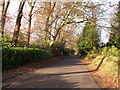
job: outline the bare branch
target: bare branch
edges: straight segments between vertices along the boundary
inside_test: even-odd
[[[67,24],[71,24],[82,23],[88,20],[82,20],[84,21],[74,22],[76,21],[71,22],[67,22]]]

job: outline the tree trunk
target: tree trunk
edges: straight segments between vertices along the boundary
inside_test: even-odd
[[[31,34],[31,21],[32,21],[32,12],[35,4],[35,2],[33,2],[33,5],[31,5],[31,9],[29,13],[29,20],[28,20],[28,33],[27,33],[28,38],[27,38],[27,47],[29,47],[29,44],[30,44],[30,34]],[[32,3],[31,4],[32,4]]]
[[[2,36],[3,38],[4,32],[4,28],[6,19],[6,15],[10,2],[10,0],[7,1],[5,6],[5,0],[3,0],[2,5],[2,11],[1,20],[1,24]]]
[[[51,35],[53,20],[52,22],[52,16],[54,9],[56,5],[56,3],[53,4],[53,6],[52,8],[51,2],[51,0],[49,3],[45,3],[45,7],[49,8],[49,10],[47,12],[48,15],[46,20],[45,29],[44,31],[46,32],[45,39],[47,40],[51,40],[51,36],[53,37],[52,33]]]
[[[29,47],[30,40],[30,36],[31,32],[30,34],[31,28],[31,15],[29,15],[29,19],[28,26],[28,36],[27,47]]]
[[[23,13],[23,9],[25,2],[24,0],[23,2],[21,1],[19,6],[19,10],[18,15],[16,21],[16,23],[13,35],[12,46],[15,46],[16,48],[17,45],[19,33],[21,24],[21,21]]]

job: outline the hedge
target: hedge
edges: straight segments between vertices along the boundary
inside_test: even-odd
[[[2,48],[2,69],[4,70],[9,69],[23,65],[31,62],[35,62],[43,60],[45,60],[51,57],[51,52],[47,50],[38,49],[28,48]]]

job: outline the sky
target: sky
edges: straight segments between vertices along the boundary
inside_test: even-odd
[[[109,27],[110,27],[110,18],[113,13],[114,15],[114,8],[111,7],[107,12],[106,15],[103,16],[107,19],[105,20],[103,20],[98,23],[101,23],[106,26]],[[101,28],[101,42],[104,42],[106,44],[109,40],[109,30],[108,32],[109,28]],[[110,7],[108,5],[107,7],[107,3],[110,2],[113,4],[118,4],[118,3],[120,0],[91,0],[94,2],[100,2],[106,4],[105,8],[104,6],[103,9]],[[88,1],[89,0],[87,0],[87,1]]]
[[[11,0],[12,1],[10,5],[9,9],[11,12],[13,12],[17,10],[19,3],[20,0]],[[105,4],[106,2],[112,2],[112,3],[116,3],[119,2],[120,0],[91,0],[91,1],[93,1],[93,2],[104,2]],[[70,0],[70,1],[90,1],[90,0]],[[60,1],[64,1],[65,2],[65,1],[69,1],[69,0],[60,0]],[[53,1],[59,1],[59,0],[53,0]],[[38,0],[38,1],[43,1],[43,0]],[[49,0],[46,0],[46,1],[49,1]],[[14,10],[13,10],[13,7],[14,7]],[[45,0],[44,0],[45,1]]]
[[[14,13],[14,16],[18,15],[17,14],[17,12],[20,0],[12,0],[8,9],[8,12],[12,14]],[[109,39],[109,34],[107,29],[106,28],[102,28],[101,32],[102,30],[101,36],[102,42],[107,43]],[[106,23],[106,26],[110,26],[109,22],[111,13],[109,12],[113,12],[113,9],[110,9],[104,17],[105,17],[107,21],[104,20],[99,23],[101,23],[105,25]],[[113,3],[117,3],[120,1],[118,0],[90,0],[94,2],[98,2],[105,3],[105,4],[109,2]],[[70,0],[71,1],[84,1],[82,0]],[[83,0],[86,1],[91,1],[89,0]],[[64,1],[66,1],[69,1],[67,0],[65,0]],[[79,31],[82,29],[80,28],[77,29],[81,29]],[[102,8],[105,9],[105,7]],[[42,0],[37,0],[40,1]],[[108,8],[107,5],[106,7]],[[15,23],[15,18],[14,21]],[[50,0],[46,0],[48,1]],[[57,1],[55,0],[53,0],[55,1]],[[57,0],[58,2],[59,0]],[[61,0],[59,1],[63,1]]]
[[[109,2],[116,3],[120,1],[120,0],[93,0],[91,1],[98,2]]]

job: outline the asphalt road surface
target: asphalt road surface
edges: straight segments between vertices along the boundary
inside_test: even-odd
[[[53,64],[46,66],[48,67],[37,69],[37,70],[26,73],[18,77],[7,80],[3,82],[3,87],[8,88],[99,88],[99,87],[95,81],[90,74],[90,73],[85,65],[80,60],[80,59],[75,56],[70,56],[66,58]]]

